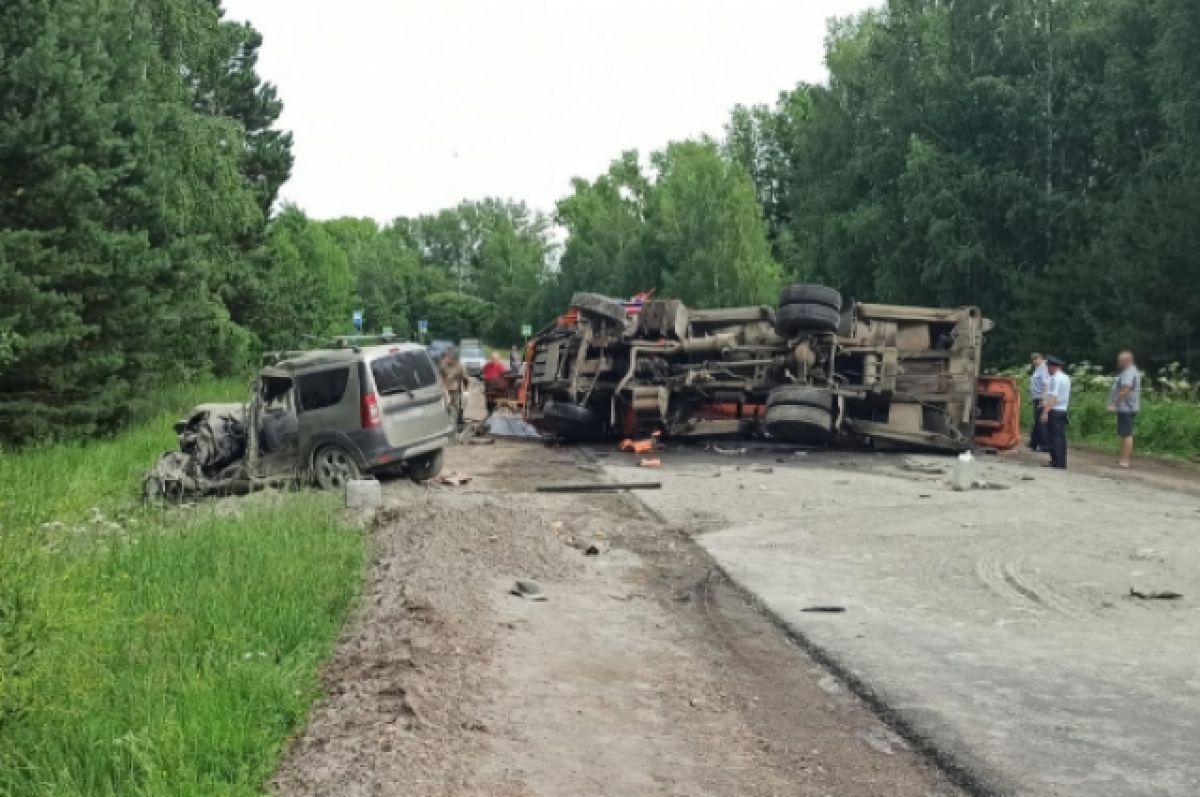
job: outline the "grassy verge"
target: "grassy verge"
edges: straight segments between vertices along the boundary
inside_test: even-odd
[[[216,383],[171,392],[157,418],[109,441],[51,446],[0,456],[0,786],[0,795],[231,795],[259,793],[290,733],[303,721],[317,692],[317,667],[329,651],[358,588],[363,560],[362,536],[343,527],[331,496],[306,494],[269,502],[254,499],[165,514],[136,504],[142,474],[173,439],[171,423],[196,400],[240,397],[242,384]]]
[[[1144,394],[1135,432],[1137,453],[1200,462],[1200,402],[1171,399]],[[1074,390],[1071,399],[1068,438],[1070,444],[1110,451],[1118,451],[1120,441],[1116,434],[1116,417],[1107,412],[1107,393],[1102,391]],[[1032,424],[1032,408],[1026,400],[1022,407],[1026,441]]]

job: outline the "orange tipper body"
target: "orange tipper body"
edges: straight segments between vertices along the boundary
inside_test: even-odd
[[[575,294],[567,312],[529,342],[522,394],[526,418],[540,430],[570,439],[642,439],[656,432],[669,437],[729,435],[760,436],[797,445],[868,445],[873,447],[960,451],[978,444],[1005,449],[1018,443],[1019,394],[1011,383],[980,376],[984,336],[993,326],[976,307],[936,308],[844,302],[839,291],[820,285],[791,285],[782,290],[777,305],[703,309],[644,293],[627,302],[589,293]]]

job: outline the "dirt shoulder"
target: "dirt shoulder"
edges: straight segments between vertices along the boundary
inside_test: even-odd
[[[1177,460],[1135,454],[1132,469],[1122,469],[1116,466],[1117,453],[1091,448],[1071,447],[1068,462],[1071,471],[1195,495],[1200,495],[1200,465]],[[1023,448],[1017,452],[1002,456],[1030,465],[1040,465],[1049,460],[1047,455],[1034,453]]]
[[[662,794],[761,795],[784,794],[926,795],[958,793],[839,683],[751,607],[717,574],[709,557],[690,539],[695,528],[668,525],[627,494],[545,496],[531,492],[537,482],[599,480],[603,476],[573,454],[527,443],[453,448],[447,466],[474,476],[465,487],[422,488],[399,482],[385,486],[387,506],[373,532],[374,555],[361,607],[345,632],[324,680],[327,694],[281,767],[273,787],[283,795],[639,795]],[[516,578],[536,579],[548,600],[530,602],[507,593]],[[594,543],[599,555],[584,553]]]

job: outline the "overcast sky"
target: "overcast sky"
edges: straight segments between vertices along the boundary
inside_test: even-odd
[[[767,102],[800,80],[822,80],[825,19],[875,5],[867,0],[382,0],[224,0],[230,18],[251,20],[265,37],[259,72],[278,86],[286,107],[280,126],[294,131],[296,166],[282,196],[317,217],[371,216],[382,222],[488,196],[523,199],[536,208],[552,212],[555,200],[568,192],[571,176],[593,177],[624,149],[653,150],[671,140],[707,133],[719,136],[733,104]]]

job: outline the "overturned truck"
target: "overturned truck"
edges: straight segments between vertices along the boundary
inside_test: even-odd
[[[977,308],[941,309],[843,302],[840,292],[824,286],[801,284],[784,288],[778,305],[696,310],[670,298],[627,303],[594,294],[575,294],[569,311],[536,336],[528,346],[522,392],[527,420],[542,431],[568,439],[583,440],[659,432],[668,436],[721,435],[761,435],[787,443],[818,446],[843,444],[959,451],[978,445],[1006,449],[1019,444],[1019,393],[1011,380],[981,376],[981,358],[985,337],[992,325]]]

